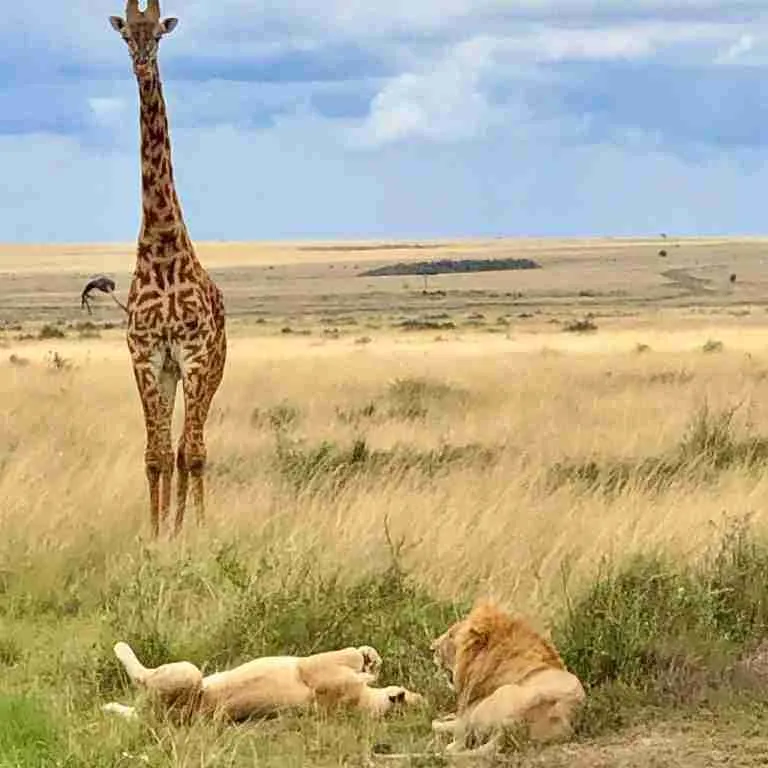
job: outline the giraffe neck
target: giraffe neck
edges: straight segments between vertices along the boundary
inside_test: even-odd
[[[169,126],[158,66],[156,61],[147,73],[137,77],[140,101],[142,199],[142,222],[140,240],[145,246],[144,251],[148,253],[150,244],[152,255],[159,259],[172,257],[174,250],[186,250],[192,253],[191,247],[173,177]]]

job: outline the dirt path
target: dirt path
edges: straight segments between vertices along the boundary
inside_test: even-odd
[[[745,722],[727,726],[706,722],[686,721],[681,723],[659,725],[587,743],[566,745],[548,748],[534,755],[522,756],[507,764],[527,768],[646,768],[666,766],[679,766],[683,768],[707,768],[718,766],[749,767],[768,764],[768,733],[755,734],[765,730],[755,723],[750,729]]]
[[[708,287],[711,282],[710,280],[696,277],[690,274],[689,270],[681,268],[664,270],[661,274],[684,292],[694,295],[703,295],[716,293],[716,290]]]

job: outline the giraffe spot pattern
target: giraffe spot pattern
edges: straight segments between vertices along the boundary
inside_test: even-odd
[[[157,63],[139,76],[141,140],[142,224],[137,246],[135,270],[129,291],[127,341],[133,365],[134,376],[143,406],[147,438],[145,458],[150,487],[150,506],[155,520],[158,512],[159,486],[168,481],[167,473],[173,471],[173,451],[170,426],[177,383],[181,378],[185,403],[185,420],[176,460],[180,472],[189,473],[200,481],[195,503],[202,505],[202,474],[206,459],[204,428],[212,400],[221,382],[227,354],[224,301],[221,291],[197,259],[184,223],[180,203],[174,184],[169,129]],[[186,502],[180,496],[176,524]]]

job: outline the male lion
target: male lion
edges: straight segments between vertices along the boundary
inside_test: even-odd
[[[352,647],[305,656],[282,656],[258,658],[226,671],[204,676],[194,664],[184,661],[165,664],[153,669],[145,668],[127,643],[119,642],[114,646],[114,651],[132,681],[145,692],[154,707],[183,721],[200,713],[237,722],[252,717],[275,715],[282,710],[315,706],[327,710],[343,706],[353,707],[375,716],[383,715],[399,704],[420,704],[423,700],[421,696],[400,686],[374,688],[367,685],[377,678],[382,661],[378,652],[370,646]],[[103,706],[103,710],[131,718],[136,716],[136,709],[112,702]]]
[[[572,733],[572,718],[585,699],[585,691],[579,679],[566,668],[553,644],[536,632],[523,618],[509,616],[489,600],[476,605],[465,618],[455,623],[431,644],[436,665],[448,674],[451,686],[457,693],[457,714],[433,722],[433,731],[453,733],[453,740],[445,752],[456,754],[472,745],[474,754],[493,753],[501,746],[505,731],[522,731],[530,740],[543,741],[567,737]]]

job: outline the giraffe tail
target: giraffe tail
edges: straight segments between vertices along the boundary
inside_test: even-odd
[[[121,303],[114,294],[116,285],[114,280],[104,275],[100,275],[91,279],[85,286],[81,294],[81,308],[86,308],[89,314],[92,314],[90,303],[91,298],[91,293],[96,290],[109,294],[115,303],[127,314],[127,307]]]

